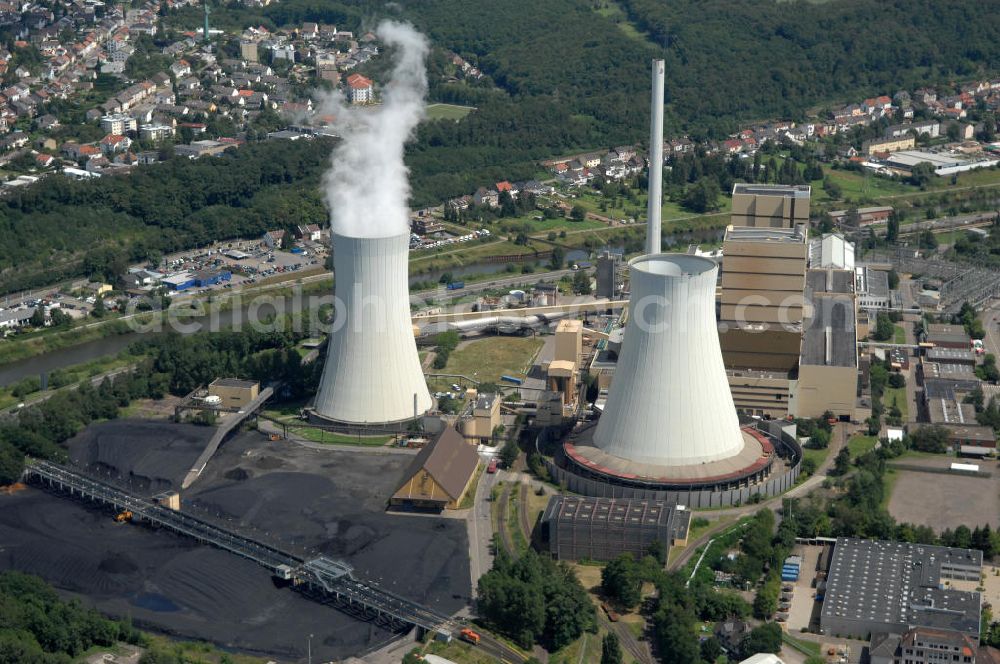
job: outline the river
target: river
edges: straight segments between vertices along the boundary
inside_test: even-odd
[[[5,364],[0,366],[0,386],[6,386],[31,376],[38,376],[63,368],[118,354],[131,344],[157,332],[131,332],[107,337]],[[437,281],[443,273],[450,273],[456,278],[487,274],[500,274],[506,271],[506,264],[479,263],[412,277],[410,283]],[[243,306],[236,316],[236,310],[221,311],[216,314],[216,322],[211,329],[227,329],[233,326],[234,320],[245,323],[250,317],[252,306]],[[199,332],[207,323],[207,317],[185,319],[185,322],[196,323],[177,330],[183,334]],[[567,262],[585,260],[588,254],[583,251],[567,251]],[[274,309],[263,307],[255,313],[258,320],[267,316]],[[530,275],[525,275],[525,279],[530,279]]]

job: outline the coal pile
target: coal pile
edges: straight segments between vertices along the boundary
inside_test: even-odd
[[[210,427],[154,421],[134,420],[115,420],[90,426],[67,443],[70,457],[75,465],[98,477],[105,477],[138,493],[147,495],[177,488],[204,449],[214,430]]]
[[[267,570],[231,554],[204,546],[182,537],[133,524],[115,524],[110,513],[34,490],[0,498],[0,569],[12,568],[36,574],[111,616],[130,616],[141,626],[184,638],[205,639],[229,648],[287,661],[304,659],[307,636],[312,633],[314,655],[324,661],[358,655],[380,645],[393,635],[275,585]],[[309,449],[287,443],[272,443],[253,431],[226,442],[193,487],[182,493],[183,508],[299,554],[316,553],[344,559],[355,567],[355,576],[450,614],[467,604],[470,593],[467,538],[464,520],[385,514],[385,503],[400,481],[413,456]],[[82,433],[71,443],[71,456],[88,467],[109,469],[134,483],[146,479],[151,492],[178,485],[210,433],[208,428],[143,421],[133,430],[124,422],[103,424]]]

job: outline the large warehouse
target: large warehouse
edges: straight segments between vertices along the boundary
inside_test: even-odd
[[[953,630],[978,640],[982,599],[979,592],[952,588],[953,581],[979,583],[982,565],[982,552],[974,550],[895,542],[839,538],[835,544],[826,583],[825,597],[820,618],[823,634],[868,639],[871,634],[881,632],[901,634],[914,627],[924,627]]]
[[[661,541],[668,549],[673,544],[686,544],[692,514],[682,506],[675,506],[659,501],[580,497],[559,495],[551,498],[542,516],[543,533],[547,533],[550,551],[555,559],[609,561],[624,553],[631,553],[637,560],[647,555],[652,541]]]

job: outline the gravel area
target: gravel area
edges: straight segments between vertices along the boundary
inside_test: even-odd
[[[171,534],[129,524],[115,524],[108,513],[33,489],[0,498],[0,569],[17,569],[36,574],[111,615],[128,616],[145,627],[186,638],[208,640],[230,648],[288,661],[304,660],[307,637],[312,633],[315,659],[338,659],[374,648],[392,635],[275,585],[267,571],[250,562]],[[316,450],[284,443],[273,443],[254,431],[226,442],[195,485],[181,495],[185,510],[221,521],[297,553],[318,552],[348,560],[358,578],[376,582],[402,595],[451,614],[464,606],[470,597],[467,538],[464,520],[386,514],[383,507],[409,464],[410,456],[335,450]],[[169,423],[125,421],[97,425],[71,441],[71,457],[121,483],[153,492],[178,484],[209,435],[210,429]]]

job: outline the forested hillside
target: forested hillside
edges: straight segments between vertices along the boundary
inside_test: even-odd
[[[636,25],[666,47],[668,89],[675,116],[689,127],[726,129],[732,120],[799,116],[803,110],[828,101],[848,101],[946,81],[966,80],[988,74],[997,75],[1000,64],[1000,14],[991,3],[971,3],[964,0],[832,0],[820,3],[755,0],[622,0],[621,4]]]

